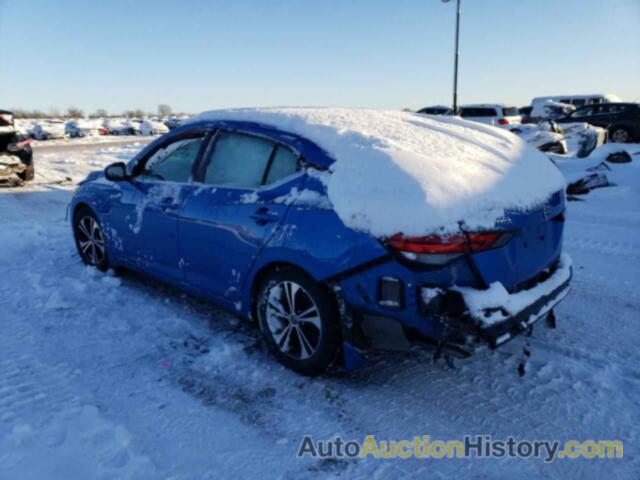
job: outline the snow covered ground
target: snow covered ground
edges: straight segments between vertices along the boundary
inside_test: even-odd
[[[573,290],[557,310],[558,330],[537,326],[531,341],[532,353],[526,376],[520,378],[516,371],[523,339],[514,340],[496,352],[486,351],[449,369],[421,350],[377,357],[353,373],[307,379],[283,368],[264,352],[253,329],[211,305],[129,273],[119,278],[84,267],[76,254],[64,212],[74,185],[51,185],[68,177],[75,181],[113,161],[130,159],[140,145],[51,150],[36,154],[37,180],[25,188],[0,190],[0,479],[89,478],[152,479],[275,478],[490,478],[637,478],[640,471],[640,327],[640,295],[637,288],[640,270],[640,154],[630,164],[610,165],[609,177],[617,186],[593,191],[580,202],[569,202],[565,247],[574,262]],[[328,461],[298,460],[295,455],[305,433],[322,440],[338,434],[362,440],[368,434],[397,439],[426,435],[443,439],[458,439],[465,434],[491,435],[496,439],[621,439],[625,446],[623,460],[557,460],[549,465],[540,460],[404,460]],[[559,159],[560,168],[568,174],[593,165],[595,160]]]

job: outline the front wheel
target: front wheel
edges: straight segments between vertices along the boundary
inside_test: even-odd
[[[34,163],[31,164],[25,168],[25,170],[18,175],[23,181],[31,181],[34,179],[35,175],[35,168],[33,164]]]
[[[328,292],[307,275],[295,269],[286,268],[270,272],[263,281],[258,291],[257,304],[258,321],[262,335],[272,352],[281,363],[299,373],[306,375],[316,375],[325,371],[335,359],[339,351],[340,341],[339,315],[335,301]]]
[[[106,240],[101,226],[95,214],[89,209],[85,207],[80,207],[74,216],[74,236],[76,245],[79,253],[84,263],[95,267],[102,271],[108,270],[108,261],[106,245]]]

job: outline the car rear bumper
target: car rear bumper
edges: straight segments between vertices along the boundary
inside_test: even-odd
[[[461,294],[466,308],[464,315],[473,327],[479,338],[487,341],[490,346],[494,348],[504,343],[516,335],[525,331],[532,325],[551,311],[569,293],[572,274],[571,258],[564,254],[545,279],[527,289],[512,293],[507,292],[499,282],[490,285],[488,289],[482,290],[460,287],[452,290]]]
[[[15,155],[0,154],[0,178],[22,173],[26,169],[26,165],[24,164],[22,160],[19,156]]]
[[[569,292],[572,275],[571,258],[563,254],[554,263],[514,291],[507,291],[500,282],[492,282],[488,288],[424,286],[418,282],[414,283],[414,295],[407,293],[406,298],[416,298],[411,304],[391,315],[371,309],[354,307],[347,292],[345,282],[337,291],[343,322],[343,337],[350,347],[362,353],[371,349],[407,349],[413,344],[430,345],[456,351],[461,356],[468,356],[483,344],[495,348],[521,333],[525,332],[536,322],[547,315]]]

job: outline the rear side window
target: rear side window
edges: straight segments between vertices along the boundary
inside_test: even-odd
[[[289,148],[264,138],[236,132],[221,132],[215,142],[214,148],[209,158],[204,176],[204,183],[213,185],[246,188],[256,188],[266,184],[274,183],[296,172],[298,168],[298,158]]]
[[[505,107],[501,110],[503,110],[503,116],[517,116],[519,115],[519,111],[518,108],[514,107]]]
[[[492,108],[486,108],[469,107],[460,109],[460,115],[463,117],[490,117],[497,116],[496,110]]]
[[[287,148],[282,146],[278,146],[274,154],[265,179],[265,184],[268,184],[276,182],[296,172],[298,163],[297,156],[293,154],[293,152]]]
[[[274,146],[273,142],[264,139],[243,134],[223,132],[218,137],[208,163],[205,175],[204,182],[208,184],[224,186],[245,187],[255,187],[260,186]]]

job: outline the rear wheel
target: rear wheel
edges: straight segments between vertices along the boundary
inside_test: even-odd
[[[627,143],[630,139],[630,135],[627,129],[620,127],[613,127],[610,131],[609,137],[612,142],[617,143]]]
[[[304,375],[316,375],[325,371],[337,356],[340,344],[339,314],[334,300],[329,293],[303,272],[290,268],[286,268],[268,273],[259,288],[257,302],[257,313],[261,332],[270,349],[282,364]]]
[[[95,215],[88,207],[80,207],[74,216],[74,235],[77,248],[80,255],[84,263],[95,267],[102,271],[108,270],[108,261],[106,243],[102,228]]]

